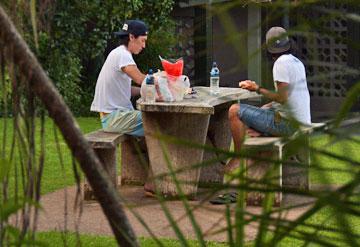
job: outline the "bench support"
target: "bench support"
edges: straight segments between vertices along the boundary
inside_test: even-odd
[[[244,148],[256,150],[256,157],[263,159],[273,160],[274,162],[246,159],[245,163],[247,171],[247,178],[252,181],[251,187],[268,189],[273,186],[274,189],[285,188],[303,189],[305,190],[309,189],[309,171],[310,159],[309,150],[307,149],[308,145],[302,145],[305,147],[299,149],[295,155],[291,155],[287,160],[283,160],[286,155],[284,155],[288,152],[289,144],[287,143],[276,142],[272,144],[267,144],[265,140],[278,139],[276,138],[272,138],[260,137],[253,140],[249,139],[244,143]],[[257,206],[261,204],[266,194],[260,191],[252,191],[247,193],[247,204]],[[282,192],[275,192],[274,204],[279,205],[283,202],[284,196]],[[308,137],[307,136],[304,144],[309,142]]]
[[[117,177],[116,156],[116,148],[95,148],[94,150],[102,163],[111,180],[112,183],[116,186],[117,186]],[[89,185],[87,181],[86,181],[84,185],[84,200],[94,200],[96,199],[92,189]]]
[[[147,178],[147,174],[148,158],[144,138],[141,139],[117,133],[110,133],[99,130],[90,133],[86,135],[87,140],[89,141],[108,174],[111,181],[116,187],[120,185],[119,180],[121,184],[144,184]],[[84,200],[94,200],[96,199],[92,189],[85,179],[84,190]],[[119,145],[121,145],[121,178],[118,180],[117,169],[117,154]]]

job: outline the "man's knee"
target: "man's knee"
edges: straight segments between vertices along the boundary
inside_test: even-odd
[[[240,109],[240,105],[238,104],[233,104],[229,109],[228,115],[229,119],[238,118],[238,113]]]

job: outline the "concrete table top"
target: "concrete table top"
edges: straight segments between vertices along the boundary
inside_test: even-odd
[[[144,112],[172,112],[187,113],[210,114],[214,114],[214,106],[243,99],[255,98],[259,98],[259,95],[254,92],[250,92],[247,90],[239,88],[220,87],[218,95],[211,95],[209,87],[194,87],[194,90],[197,91],[197,94],[193,95],[193,98],[186,98],[182,101],[172,102],[159,102],[151,103],[143,102],[142,98],[137,101],[137,108]]]

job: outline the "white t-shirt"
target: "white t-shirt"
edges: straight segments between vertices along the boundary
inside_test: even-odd
[[[301,123],[307,125],[311,125],[310,104],[310,97],[307,85],[306,75],[305,68],[303,64],[299,59],[294,56],[290,54],[286,54],[279,57],[275,62],[273,68],[273,77],[276,90],[277,88],[277,82],[281,82],[288,83],[288,98],[287,102],[283,105],[277,103],[276,105],[280,112],[290,116],[294,118]]]
[[[134,109],[132,105],[130,100],[131,96],[131,78],[127,74],[123,72],[121,68],[130,65],[136,65],[131,53],[127,49],[123,44],[110,52],[99,74],[95,90],[95,95],[91,107],[90,111],[109,113],[117,109],[122,108],[126,108],[132,110]]]

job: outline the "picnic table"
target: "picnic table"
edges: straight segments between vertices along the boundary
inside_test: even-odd
[[[179,192],[177,187],[170,172],[176,170],[176,177],[181,186],[182,193],[191,198],[195,197],[196,195],[199,182],[217,182],[221,183],[223,176],[220,161],[214,162],[211,166],[203,167],[192,167],[196,164],[200,164],[204,160],[208,160],[216,155],[214,152],[204,152],[203,148],[196,147],[189,145],[183,145],[173,142],[164,142],[159,139],[159,135],[175,137],[178,140],[183,140],[199,145],[210,144],[218,148],[229,150],[231,142],[231,134],[228,121],[228,109],[230,105],[239,100],[259,99],[259,95],[253,92],[238,88],[228,88],[220,87],[218,95],[211,95],[208,87],[193,87],[197,93],[194,97],[185,99],[178,102],[159,102],[151,103],[143,102],[141,98],[137,102],[137,108],[142,111],[142,117],[151,170],[155,179],[156,187],[163,195],[174,196],[178,196]]]

